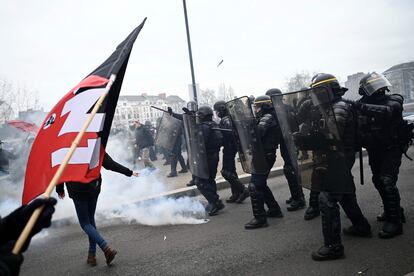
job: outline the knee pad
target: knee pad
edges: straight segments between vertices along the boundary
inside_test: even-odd
[[[380,178],[380,182],[383,187],[385,193],[388,194],[393,194],[398,193],[398,189],[396,186],[396,184],[395,177],[394,177],[390,175],[382,175]]]
[[[224,178],[227,180],[233,180],[238,178],[236,174],[234,172],[227,170],[223,170],[225,169],[221,170],[221,174],[223,177]]]
[[[251,182],[251,183],[248,184],[248,189],[249,193],[253,193],[257,192],[257,189],[255,184]]]
[[[328,210],[333,208],[338,207],[336,202],[334,198],[328,193],[326,192],[321,192],[319,195],[319,208],[322,210]]]

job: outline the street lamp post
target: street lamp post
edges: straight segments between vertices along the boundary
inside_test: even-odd
[[[193,94],[194,100],[198,105],[198,100],[196,88],[195,78],[193,64],[192,54],[190,36],[188,22],[187,12],[186,5],[186,0],[183,0],[183,6],[185,18],[186,30],[188,46],[189,55],[191,71],[192,80]]]

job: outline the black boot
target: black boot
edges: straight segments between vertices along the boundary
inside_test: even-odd
[[[245,229],[250,229],[248,230],[255,229],[265,227],[267,227],[268,226],[266,218],[254,218],[248,223],[244,225]]]
[[[228,203],[235,203],[239,197],[241,195],[237,194],[233,194],[225,201]]]
[[[244,200],[249,197],[249,193],[247,189],[244,189],[242,193],[239,196],[235,202],[239,204],[242,203],[243,203]]]
[[[266,216],[268,217],[281,218],[283,217],[283,213],[282,213],[280,208],[272,208],[274,209],[270,209],[266,211]]]
[[[285,201],[286,204],[290,204],[292,201],[293,200],[291,196],[290,198]]]
[[[213,203],[209,212],[209,216],[213,216],[217,215],[220,210],[224,209],[225,206],[221,200],[218,200],[214,203]]]
[[[387,219],[387,217],[385,212],[383,212],[383,213],[377,216],[377,221],[386,221]],[[401,221],[402,223],[406,223],[406,219],[404,211],[404,208],[401,207]]]
[[[298,199],[292,199],[289,206],[287,208],[288,211],[295,211],[301,209],[303,209],[306,205],[305,199],[302,197]]]
[[[383,226],[382,229],[383,230],[379,232],[378,236],[382,239],[389,239],[394,237],[403,233],[402,223],[400,222],[394,222],[386,221]]]
[[[311,220],[319,216],[320,215],[320,211],[319,208],[314,207],[310,206],[309,206],[305,212],[304,219],[307,220]]]
[[[325,245],[321,247],[316,251],[312,253],[312,259],[316,261],[321,261],[332,260],[344,257],[344,248],[342,244],[337,244],[333,245]]]

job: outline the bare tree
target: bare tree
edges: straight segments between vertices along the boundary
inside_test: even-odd
[[[297,73],[293,76],[288,79],[286,83],[286,88],[288,92],[291,92],[300,90],[305,87],[308,87],[311,81],[312,76],[311,75],[309,72],[300,72],[302,73]]]
[[[199,106],[204,105],[213,106],[217,99],[215,93],[215,91],[211,89],[207,89],[205,90],[201,90],[199,102]]]
[[[14,111],[12,107],[12,103],[14,100],[13,89],[12,84],[4,80],[0,80],[0,123],[4,123],[5,121],[10,120],[13,115]]]
[[[28,90],[27,88],[23,87],[16,87],[10,82],[6,80],[0,80],[0,122],[4,122],[14,117],[17,112],[31,109],[35,110],[40,109],[39,100],[37,91]]]
[[[217,99],[220,100],[228,101],[232,99],[234,99],[235,95],[234,89],[230,86],[227,87],[224,83],[223,83],[219,85],[218,95]]]

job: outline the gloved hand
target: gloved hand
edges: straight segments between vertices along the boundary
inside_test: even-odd
[[[22,253],[26,250],[29,244],[32,237],[39,232],[44,228],[48,228],[51,224],[52,213],[53,214],[55,210],[54,206],[57,202],[55,198],[49,197],[51,198],[37,198],[27,205],[23,205],[11,213],[1,221],[1,228],[0,226],[1,233],[0,238],[0,242],[4,242],[10,240],[16,241],[19,236],[23,230],[27,222],[30,218],[33,212],[39,207],[44,205],[45,206],[42,211],[26,242],[22,249]]]
[[[171,107],[167,107],[168,114],[171,115],[173,114],[173,111]]]
[[[183,110],[185,114],[189,115],[193,115],[197,112],[194,111],[190,111],[187,107],[183,107],[182,110]]]
[[[23,258],[22,254],[16,254],[16,255],[12,253],[13,243],[14,242],[8,242],[0,248],[0,275],[19,275],[20,268],[22,263],[23,263]]]

